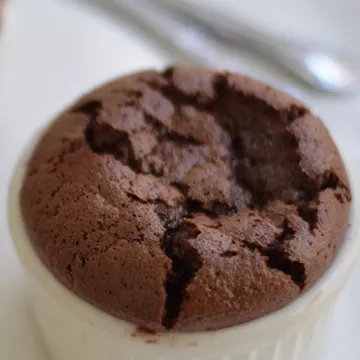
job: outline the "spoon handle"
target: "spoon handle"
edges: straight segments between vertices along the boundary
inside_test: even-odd
[[[224,51],[220,53],[213,49],[219,49],[219,44],[235,49],[242,45],[257,51],[304,79],[308,74],[304,71],[302,61],[299,57],[298,47],[294,44],[286,44],[272,36],[252,27],[245,22],[237,21],[221,16],[216,17],[213,10],[205,8],[195,12],[193,7],[182,2],[175,1],[157,0],[150,1],[146,0],[129,1],[125,0],[111,0],[121,8],[137,19],[161,40],[174,45],[177,49],[181,50],[188,60],[203,65],[218,68],[220,67],[242,72],[241,61],[235,56],[226,56]]]
[[[122,0],[107,0],[114,5],[114,11],[116,10],[131,18],[141,25],[142,28],[162,42],[175,48],[181,52],[182,57],[185,62],[195,65],[207,66],[217,68],[228,68],[237,71],[242,71],[237,58],[223,52],[218,52],[218,41],[208,35],[206,31],[192,22],[182,18],[180,20],[159,6],[155,1],[141,0],[132,1]]]
[[[226,43],[238,46],[245,46],[259,52],[265,56],[269,56],[278,61],[279,53],[283,44],[282,41],[274,36],[251,25],[249,23],[238,18],[235,19],[225,14],[219,14],[216,10],[206,6],[191,5],[184,1],[153,0],[153,2],[177,15],[190,20],[194,23],[201,25],[206,31],[215,36]]]

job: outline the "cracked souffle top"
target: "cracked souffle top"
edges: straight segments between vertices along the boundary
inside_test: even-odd
[[[264,84],[243,76],[202,69],[175,67],[162,72],[147,71],[120,78],[88,94],[61,115],[47,130],[38,144],[29,163],[21,194],[22,210],[30,238],[39,256],[56,278],[80,297],[112,315],[155,331],[197,331],[223,328],[251,320],[283,307],[311,286],[322,275],[342,244],[347,227],[351,194],[342,161],[332,140],[322,122],[297,100]]]

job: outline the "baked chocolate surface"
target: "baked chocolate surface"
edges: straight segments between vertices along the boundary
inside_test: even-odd
[[[321,277],[344,240],[351,198],[347,177],[338,151],[322,122],[297,100],[264,84],[243,76],[203,69],[175,67],[162,72],[147,71],[120,78],[88,94],[59,116],[42,137],[29,163],[21,194],[22,211],[30,238],[41,259],[58,280],[86,301],[115,316],[153,330],[196,331],[223,328],[251,320],[281,308],[295,299]]]

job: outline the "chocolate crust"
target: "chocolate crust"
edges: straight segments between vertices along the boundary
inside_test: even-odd
[[[336,147],[323,123],[297,100],[264,84],[244,76],[198,68],[174,67],[161,72],[147,71],[123,77],[89,93],[58,117],[41,139],[31,159],[21,193],[22,211],[30,238],[41,259],[59,281],[86,301],[115,316],[155,331],[194,331],[218,329],[246,322],[281,308],[295,299],[321,277],[344,240],[351,198],[346,172]]]

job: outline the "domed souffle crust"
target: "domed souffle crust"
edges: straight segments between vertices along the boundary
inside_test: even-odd
[[[335,145],[322,122],[297,100],[264,84],[243,76],[203,69],[176,67],[163,72],[147,71],[120,78],[88,94],[59,116],[42,137],[29,163],[21,194],[22,210],[29,236],[40,258],[58,280],[86,301],[119,318],[153,330],[197,331],[223,328],[252,320],[282,307],[295,299],[321,277],[341,245],[347,228],[351,195],[344,167]]]

